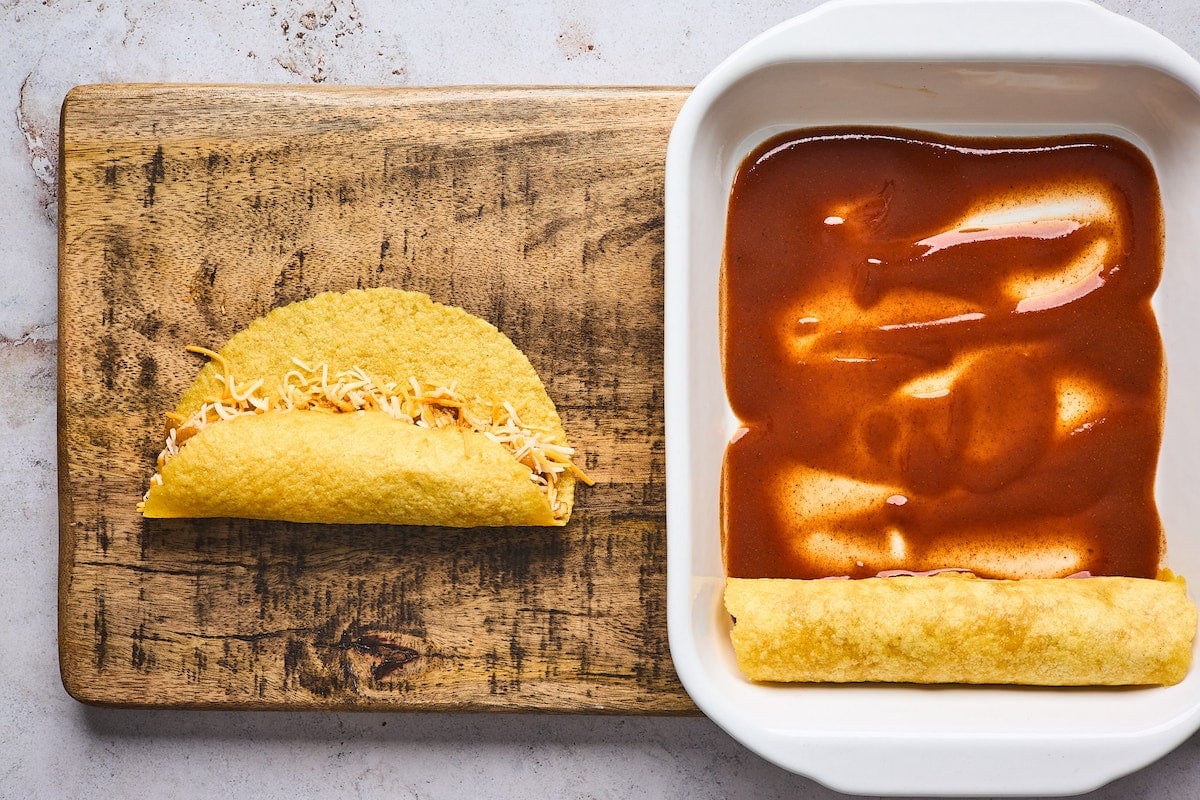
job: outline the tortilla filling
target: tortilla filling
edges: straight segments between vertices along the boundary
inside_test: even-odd
[[[560,477],[569,472],[589,486],[595,482],[573,463],[574,448],[542,440],[549,431],[524,423],[510,402],[492,403],[489,417],[481,417],[469,411],[467,398],[456,391],[454,383],[448,387],[425,384],[410,376],[407,384],[377,381],[357,367],[331,374],[327,364],[309,365],[293,357],[295,368],[285,374],[273,394],[264,392],[265,379],[238,382],[224,357],[206,348],[188,345],[187,350],[205,356],[221,367],[222,397],[205,403],[189,417],[167,411],[165,446],[157,458],[157,470],[150,482],[162,485],[161,469],[192,436],[214,423],[240,416],[271,412],[308,411],[342,413],[379,410],[399,422],[432,429],[447,428],[479,433],[504,447],[520,463],[529,469],[531,479],[545,495],[555,517],[560,518],[568,511],[557,495]]]

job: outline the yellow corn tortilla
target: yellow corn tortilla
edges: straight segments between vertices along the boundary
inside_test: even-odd
[[[523,465],[507,449],[480,432],[455,428],[423,428],[376,411],[271,410],[211,423],[182,444],[153,480],[141,508],[146,517],[232,517],[330,523],[370,523],[454,526],[565,525],[572,509],[575,479],[569,471],[558,476],[558,514]],[[231,338],[183,395],[174,413],[184,419],[223,393],[222,372],[227,368],[240,382],[263,378],[265,387],[274,386],[299,363],[327,365],[330,373],[358,368],[378,380],[403,384],[413,378],[432,386],[453,386],[473,415],[490,418],[493,409],[507,402],[519,415],[522,424],[538,428],[544,441],[566,447],[567,437],[553,403],[527,357],[497,328],[461,309],[435,303],[425,294],[382,288],[320,295],[273,311]]]
[[[1176,684],[1189,670],[1198,612],[1187,596],[1183,579],[1168,575],[1164,580],[1106,577],[1058,579],[988,580],[953,573],[928,577],[898,577],[845,580],[727,579],[725,605],[734,622],[731,638],[739,669],[751,680],[787,682],[883,682],[1044,685],[1048,686]]]

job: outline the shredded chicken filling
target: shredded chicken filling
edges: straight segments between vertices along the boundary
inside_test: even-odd
[[[161,470],[191,437],[211,424],[240,416],[277,411],[309,410],[338,413],[375,410],[384,412],[399,422],[429,428],[449,428],[477,432],[504,447],[517,461],[529,469],[531,479],[546,496],[554,515],[561,518],[567,510],[558,497],[559,480],[568,471],[590,486],[594,482],[573,463],[574,448],[544,440],[550,431],[523,422],[509,401],[492,406],[490,416],[482,417],[469,411],[467,399],[455,390],[454,383],[447,387],[421,383],[413,376],[405,383],[376,381],[359,367],[331,374],[328,364],[309,365],[293,358],[294,369],[287,371],[272,394],[262,379],[238,382],[226,361],[217,352],[189,345],[188,350],[208,357],[222,369],[219,379],[223,387],[221,398],[204,403],[189,418],[168,411],[165,447],[159,455],[152,483],[162,484]]]

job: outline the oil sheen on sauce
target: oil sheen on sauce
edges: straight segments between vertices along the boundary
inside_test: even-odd
[[[722,288],[723,363],[728,399],[742,426],[727,447],[723,473],[723,540],[727,574],[736,577],[865,577],[889,570],[969,569],[983,578],[1059,577],[1085,571],[1095,575],[1156,576],[1164,537],[1152,494],[1166,396],[1164,354],[1150,300],[1162,272],[1162,218],[1156,178],[1146,157],[1124,140],[1102,136],[1034,139],[958,138],[892,129],[798,131],[778,136],[749,154],[736,175],[728,209]]]

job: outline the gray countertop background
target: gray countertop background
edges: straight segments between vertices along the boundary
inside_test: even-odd
[[[56,638],[57,554],[56,455],[56,183],[59,107],[66,90],[80,83],[137,81],[403,85],[504,84],[691,85],[752,35],[816,5],[814,0],[650,3],[517,0],[447,4],[425,0],[403,3],[344,0],[212,0],[208,2],[43,0],[0,0],[0,798],[166,797],[547,797],[830,798],[843,796],[770,765],[737,744],[706,719],[490,714],[332,714],[127,711],[85,707],[67,696],[59,680]],[[1200,798],[1200,735],[1157,763],[1088,796],[1095,798]],[[1200,57],[1199,0],[1102,0],[1099,4],[1153,27]]]

